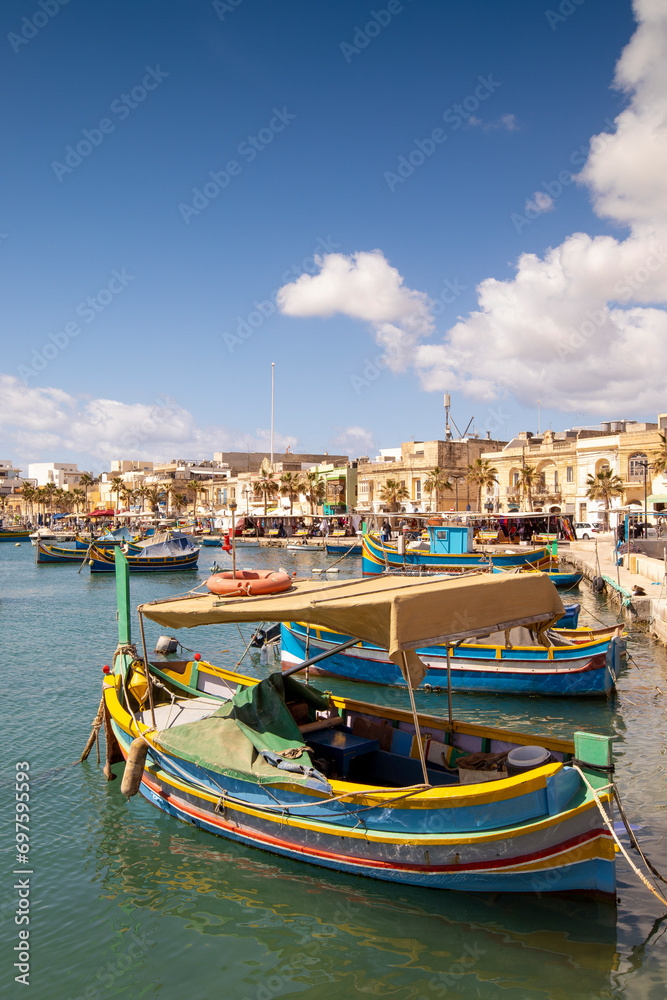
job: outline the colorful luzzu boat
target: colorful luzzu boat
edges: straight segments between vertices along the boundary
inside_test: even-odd
[[[205,831],[291,859],[354,874],[427,887],[487,892],[588,892],[615,899],[615,847],[599,811],[611,808],[609,777],[611,740],[577,732],[573,741],[539,737],[539,765],[512,776],[471,771],[471,754],[533,756],[535,737],[416,713],[327,696],[277,672],[262,681],[197,660],[149,665],[144,638],[144,617],[170,629],[220,623],[303,620],[388,647],[392,661],[402,664],[411,691],[424,669],[414,649],[440,641],[452,642],[484,630],[529,622],[542,630],[562,616],[562,602],[548,580],[498,579],[491,576],[458,581],[378,580],[327,584],[307,580],[276,596],[221,600],[211,593],[140,605],[143,658],[131,643],[127,560],[116,552],[119,642],[111,670],[105,666],[103,706],[107,733],[107,777],[117,748],[126,760],[122,789],[128,797],[138,790],[156,807]]]
[[[27,539],[30,537],[30,531],[27,529],[18,528],[14,529],[10,528],[0,528],[0,542],[19,541]]]
[[[362,540],[362,571],[364,575],[378,575],[388,571],[408,571],[425,573],[520,567],[526,564],[538,569],[548,566],[550,555],[546,548],[509,550],[498,552],[494,551],[474,550],[472,546],[472,529],[458,526],[429,526],[430,550],[406,547],[400,552],[397,543],[383,542],[378,534],[364,533]]]
[[[620,626],[610,634],[606,629],[597,638],[587,631],[580,637],[576,631],[553,631],[544,639],[551,644],[547,647],[536,642],[525,629],[514,630],[519,636],[492,636],[480,642],[467,641],[452,648],[450,654],[451,690],[490,694],[578,696],[606,696],[612,692],[625,650],[625,640]],[[405,688],[406,684],[400,669],[389,659],[386,651],[373,644],[361,642],[329,657],[321,664],[312,668],[314,672],[357,681]],[[351,637],[320,628],[312,628],[298,621],[281,625],[281,662],[288,669],[312,656],[338,647]],[[437,694],[447,690],[448,682],[447,649],[437,645],[417,649],[418,654],[428,668],[419,689]]]
[[[190,537],[177,532],[169,532],[157,537],[158,541],[151,538],[140,544],[128,544],[126,556],[129,568],[131,572],[196,570],[200,548],[192,543]],[[114,557],[117,546],[99,546],[95,544],[90,548],[89,559],[91,572],[114,572],[115,568]]]
[[[77,539],[69,543],[48,542],[38,537],[35,546],[35,556],[37,564],[52,563],[82,563],[85,559],[91,544]]]

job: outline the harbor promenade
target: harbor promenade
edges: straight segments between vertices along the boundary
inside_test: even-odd
[[[649,623],[651,630],[663,643],[667,644],[667,583],[665,579],[666,564],[664,560],[641,554],[630,553],[623,556],[621,565],[617,565],[613,534],[607,533],[590,540],[583,540],[559,546],[559,563],[582,572],[587,579],[600,587],[598,578],[602,578],[604,589],[612,602],[618,605],[629,618]]]

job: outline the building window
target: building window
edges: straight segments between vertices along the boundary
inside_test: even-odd
[[[643,465],[647,460],[646,454],[642,453],[635,453],[629,458],[628,477],[628,481],[642,482],[644,478],[644,470]]]
[[[359,495],[366,495],[370,494],[370,481],[361,481],[358,485]]]
[[[574,482],[574,466],[567,466],[566,473],[566,480],[569,484]]]
[[[421,500],[421,479],[413,480],[414,498],[416,500]]]
[[[513,475],[513,483],[512,483],[514,487],[518,487],[519,486],[520,476],[519,472],[514,472]]]
[[[558,472],[559,471],[555,470],[554,475],[554,491],[557,492],[559,487],[558,476]]]

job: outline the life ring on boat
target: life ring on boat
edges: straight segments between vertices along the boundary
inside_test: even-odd
[[[206,580],[206,585],[210,592],[220,595],[250,596],[265,595],[282,592],[288,589],[292,583],[292,578],[286,571],[248,570],[237,570],[235,575],[232,571],[214,574]]]

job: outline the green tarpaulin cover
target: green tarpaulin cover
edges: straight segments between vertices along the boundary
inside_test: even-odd
[[[302,735],[285,702],[306,701],[313,721],[316,711],[326,711],[329,707],[328,697],[277,671],[254,686],[240,689],[234,697],[208,718],[160,731],[156,736],[156,742],[162,750],[205,768],[228,776],[254,780],[261,784],[279,783],[287,780],[329,789],[326,780],[314,768]]]

